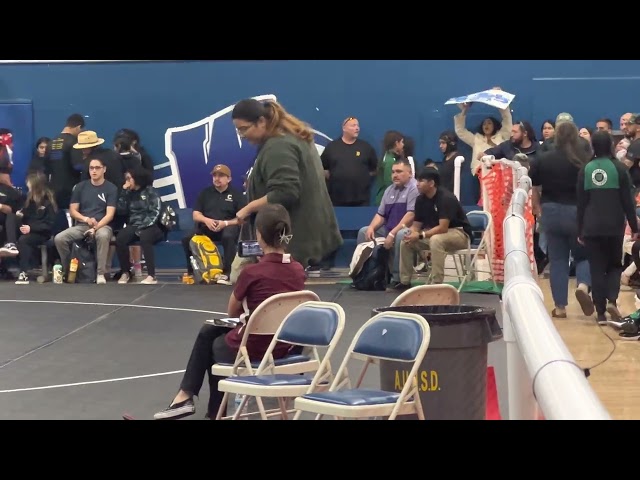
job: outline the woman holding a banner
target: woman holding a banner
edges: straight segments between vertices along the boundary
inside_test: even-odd
[[[459,138],[473,149],[471,160],[471,170],[473,175],[477,175],[480,164],[480,159],[483,155],[484,151],[510,139],[512,124],[512,115],[508,105],[504,109],[499,109],[502,121],[497,120],[494,116],[485,118],[477,129],[473,133],[466,128],[466,116],[472,103],[462,103],[458,105],[462,112],[454,116],[454,120],[455,132]],[[501,87],[493,87],[492,90],[501,90]]]

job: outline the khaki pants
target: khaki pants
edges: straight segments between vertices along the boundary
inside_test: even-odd
[[[71,227],[61,232],[55,236],[54,241],[62,262],[63,269],[67,274],[69,265],[72,242],[82,240],[85,233],[91,228],[85,224],[75,226]],[[113,234],[112,230],[110,226],[104,226],[97,231],[95,235],[96,249],[97,275],[104,275],[106,272],[107,260],[111,241]]]
[[[402,242],[400,249],[400,282],[406,285],[410,284],[413,272],[413,265],[414,253],[425,250],[429,250],[431,254],[431,268],[433,283],[438,284],[443,283],[444,279],[444,271],[445,261],[447,253],[452,253],[459,250],[466,249],[468,245],[469,238],[461,228],[449,229],[447,233],[435,235],[429,239],[418,240],[411,244]]]

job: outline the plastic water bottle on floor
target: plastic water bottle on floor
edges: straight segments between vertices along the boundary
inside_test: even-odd
[[[243,400],[245,396],[240,394],[236,394],[235,396],[234,403],[234,414],[239,410]],[[245,418],[239,417],[238,420],[246,420],[249,418]]]

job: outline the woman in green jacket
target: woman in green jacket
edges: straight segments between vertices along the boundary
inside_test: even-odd
[[[288,245],[288,252],[305,267],[312,263],[316,263],[339,248],[343,243],[332,204],[327,190],[322,162],[315,146],[313,133],[309,126],[289,113],[278,103],[271,101],[262,103],[254,99],[245,99],[235,105],[232,118],[239,135],[258,147],[258,154],[247,180],[247,205],[236,214],[239,221],[252,220],[260,209],[267,204],[282,204],[290,214],[294,234]]]

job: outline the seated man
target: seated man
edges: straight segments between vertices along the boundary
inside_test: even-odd
[[[413,176],[410,162],[405,159],[397,159],[392,166],[392,184],[385,190],[378,210],[369,226],[360,229],[357,239],[358,244],[372,240],[377,237],[385,237],[384,247],[390,251],[389,260],[389,267],[391,274],[391,283],[395,284],[400,282],[399,270],[400,246],[403,239],[414,219],[415,202],[418,196],[417,181]]]
[[[391,286],[389,290],[394,291],[406,290],[411,287],[414,255],[415,251],[429,250],[431,254],[433,284],[439,284],[444,282],[444,270],[446,254],[467,248],[468,242],[472,235],[472,230],[461,204],[453,193],[439,186],[440,176],[436,169],[426,167],[418,175],[418,190],[420,194],[416,200],[414,222],[409,233],[405,235],[400,248],[400,282]]]
[[[13,165],[10,152],[5,145],[0,144],[0,228],[0,237],[3,241],[0,245],[4,245],[0,248],[0,257],[7,256],[15,257],[19,254],[16,244],[16,239],[18,231],[16,213],[22,206],[23,202],[23,197],[20,191],[14,187],[11,180],[11,176]]]
[[[222,256],[223,262],[223,272],[217,280],[217,284],[231,285],[230,279],[231,267],[236,254],[240,230],[236,216],[238,211],[245,206],[246,202],[245,196],[229,184],[231,180],[231,170],[225,165],[216,165],[211,173],[213,177],[213,185],[203,190],[199,195],[193,209],[193,219],[195,223],[195,229],[183,238],[182,242],[186,257],[187,272],[183,277],[183,283],[193,284],[193,270],[190,260],[191,253],[190,242],[193,236],[197,234],[207,235],[214,242],[221,241],[224,251]]]
[[[81,181],[74,187],[70,203],[69,214],[77,223],[55,236],[54,241],[61,259],[64,273],[67,274],[70,260],[71,245],[75,241],[80,241],[87,235],[92,235],[96,240],[97,284],[106,284],[105,272],[110,243],[113,233],[110,224],[114,217],[118,195],[118,187],[105,179],[106,168],[103,159],[92,159],[89,163],[90,180]]]

